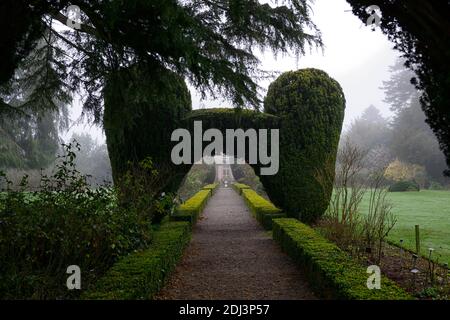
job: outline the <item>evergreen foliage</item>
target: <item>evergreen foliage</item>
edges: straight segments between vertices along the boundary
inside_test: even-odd
[[[410,300],[414,298],[401,288],[393,281],[382,275],[380,289],[371,290],[367,287],[368,277],[367,269],[350,257],[346,252],[342,250],[335,244],[327,240],[310,227],[294,219],[285,218],[273,219],[273,239],[280,244],[282,248],[288,255],[292,257],[297,264],[303,267],[307,274],[311,284],[319,296],[330,299],[355,300]]]
[[[331,164],[335,163],[338,145],[344,116],[345,99],[340,85],[323,71],[315,69],[304,69],[293,72],[284,73],[270,85],[264,104],[265,112],[276,115],[281,118],[280,135],[280,170],[273,178],[269,176],[261,176],[261,180],[271,200],[289,215],[300,219],[305,222],[312,222],[323,214],[328,206],[331,195],[334,177],[334,172],[330,172],[329,182],[326,187],[319,183],[315,177],[316,172]]]
[[[304,53],[306,45],[322,45],[319,32],[311,20],[308,0],[283,0],[271,5],[263,4],[256,0],[190,0],[186,1],[166,0],[89,1],[83,0],[67,1],[35,0],[32,7],[20,0],[18,5],[13,1],[7,1],[2,7],[2,13],[17,12],[15,25],[14,36],[9,39],[10,48],[4,55],[11,61],[21,60],[25,54],[19,45],[24,38],[33,45],[35,36],[28,36],[30,25],[35,23],[40,27],[33,29],[39,35],[48,29],[60,40],[58,45],[71,59],[64,64],[73,67],[72,73],[66,81],[86,92],[84,103],[85,109],[91,111],[97,121],[101,121],[102,109],[102,89],[109,73],[140,63],[169,69],[186,78],[203,93],[219,94],[233,101],[235,105],[259,105],[256,80],[267,74],[258,68],[259,61],[253,52],[255,48],[269,49],[276,53]],[[65,32],[55,29],[54,21],[66,24],[67,20],[65,9],[69,4],[78,6],[82,13],[82,22],[79,30]],[[10,72],[5,72],[1,78],[10,79]],[[8,37],[3,33],[2,38]]]
[[[151,73],[145,66],[138,66],[122,70],[111,75],[105,90],[105,103],[104,126],[113,175],[115,184],[120,184],[120,180],[130,164],[135,164],[150,156],[160,175],[161,185],[159,191],[176,191],[185,174],[189,171],[190,166],[175,166],[171,161],[171,135],[174,129],[179,128],[181,118],[191,110],[191,103],[190,94],[183,80],[173,72],[163,69]]]
[[[38,169],[48,166],[55,158],[59,143],[59,130],[68,126],[68,116],[67,105],[71,100],[71,88],[66,85],[64,81],[68,71],[66,67],[58,62],[64,54],[54,47],[55,37],[48,31],[26,58],[21,61],[12,80],[0,87],[0,98],[9,105],[0,120],[0,168],[9,168]]]

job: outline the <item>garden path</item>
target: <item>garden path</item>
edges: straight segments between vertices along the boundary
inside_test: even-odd
[[[231,299],[235,300],[250,299],[315,299],[314,295],[310,289],[303,273],[272,239],[270,234],[262,228],[252,216],[242,198],[233,189],[221,187],[217,190],[206,206],[201,217],[194,228],[192,240],[185,252],[182,259],[166,285],[155,298],[160,300],[165,299],[208,299],[216,300]]]

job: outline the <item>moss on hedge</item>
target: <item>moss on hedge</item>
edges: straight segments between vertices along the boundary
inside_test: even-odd
[[[370,275],[366,273],[366,269],[338,247],[321,236],[313,229],[295,219],[283,218],[273,220],[273,237],[290,256],[305,270],[308,275],[309,282],[317,294],[325,298],[342,299],[371,300],[384,300],[413,299],[410,295],[385,276],[382,276],[381,283],[381,289],[377,289],[371,290],[367,288],[367,280]]]
[[[255,217],[263,226],[267,230],[272,230],[272,220],[276,218],[281,218],[286,216],[280,209],[276,207],[269,201],[262,197],[253,190],[248,188],[244,188],[240,190],[243,197],[250,210]]]
[[[148,249],[135,253],[121,259],[96,283],[94,287],[81,296],[82,299],[119,300],[126,299],[151,299],[162,287],[169,274],[172,272],[180,258],[184,249],[190,240],[190,227],[188,222],[169,222],[162,225],[159,230],[155,231],[153,241],[151,245]]]

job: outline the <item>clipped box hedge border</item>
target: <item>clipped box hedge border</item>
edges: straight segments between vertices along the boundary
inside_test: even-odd
[[[242,188],[236,187],[242,195],[247,205],[252,213],[255,217],[262,225],[266,230],[272,230],[272,220],[276,218],[282,218],[287,216],[280,210],[276,207],[269,201],[258,194],[253,190],[249,188]]]
[[[188,222],[167,222],[154,232],[152,244],[148,249],[135,253],[129,255],[117,261],[109,271],[97,282],[93,288],[81,295],[81,299],[104,300],[142,300],[151,299],[161,288],[181,257],[184,249],[189,242],[191,237],[190,226]]]
[[[334,244],[323,237],[310,227],[293,218],[273,219],[273,239],[280,244],[283,250],[295,260],[306,272],[310,283],[316,293],[324,298],[339,299],[362,300],[396,300],[413,299],[410,295],[387,277],[382,276],[380,289],[375,289],[371,290],[367,288],[367,280],[369,276],[366,269],[348,255]]]
[[[209,190],[211,191],[211,195],[213,195],[219,184],[220,183],[212,183],[214,184],[209,184],[203,187],[202,190]]]
[[[233,190],[234,188],[236,192],[237,191],[239,195],[242,195],[242,190],[247,189],[251,189],[251,187],[247,185],[239,183],[234,183],[232,184]]]
[[[207,202],[212,195],[215,188],[213,189],[207,188],[201,190],[178,207],[173,215],[169,216],[171,221],[186,221],[193,225],[196,223],[200,214],[206,205]]]
[[[170,221],[163,223],[153,234],[153,241],[148,249],[126,256],[113,265],[113,266],[95,285],[95,286],[81,296],[82,299],[109,300],[124,300],[151,299],[162,287],[169,274],[173,271],[191,237],[191,228],[206,204],[207,200],[211,197],[218,185],[218,183],[207,185],[184,203],[178,207],[176,214],[170,217]]]

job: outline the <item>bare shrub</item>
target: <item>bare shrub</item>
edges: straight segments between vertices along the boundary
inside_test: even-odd
[[[370,252],[378,265],[381,263],[383,244],[396,223],[397,219],[392,212],[392,205],[386,198],[388,191],[387,189],[383,187],[383,175],[386,168],[382,168],[371,174],[370,180],[369,208],[367,213],[363,219],[362,230],[367,248],[374,248],[374,251],[370,250]]]
[[[360,172],[364,167],[363,160],[365,157],[365,152],[360,148],[352,143],[347,139],[344,146],[338,151],[336,167],[334,189],[329,206],[324,216],[319,223],[320,228],[325,232],[327,237],[334,241],[340,246],[351,251],[356,249],[361,237],[359,225],[361,220],[358,208],[364,196],[365,192],[364,184],[361,183]],[[328,175],[329,170],[335,170],[334,164],[330,161],[326,165],[324,171],[316,171],[316,178],[318,182],[325,185],[328,181],[324,181]]]
[[[368,158],[365,151],[347,139],[338,152],[336,166],[331,161],[322,169],[317,171],[315,177],[320,184],[330,183],[326,180],[331,170],[335,170],[334,189],[327,212],[317,225],[327,238],[337,243],[339,247],[359,257],[363,252],[368,253],[372,260],[379,264],[381,261],[384,242],[397,221],[396,217],[391,212],[392,207],[387,198],[388,191],[385,187],[384,174],[387,166],[384,162],[379,164],[372,162],[370,171],[365,170],[365,160]],[[363,212],[360,208],[361,203],[367,192],[369,197],[368,203],[369,207],[367,212]],[[364,170],[366,174],[362,175]]]

